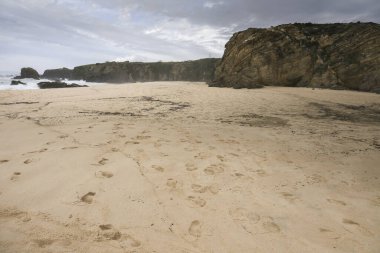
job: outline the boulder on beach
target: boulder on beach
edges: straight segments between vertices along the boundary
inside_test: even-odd
[[[26,83],[16,80],[12,80],[11,83],[11,85],[16,85],[21,84],[26,85]]]
[[[60,88],[67,88],[84,87],[89,87],[86,85],[81,85],[74,83],[70,84],[64,83],[66,82],[55,81],[53,82],[40,82],[36,85],[38,85],[40,89]]]
[[[28,67],[26,67],[21,69],[21,75],[14,78],[15,79],[19,79],[30,78],[38,80],[40,79],[40,77],[38,73],[35,69]]]

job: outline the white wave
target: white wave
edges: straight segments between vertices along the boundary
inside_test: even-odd
[[[21,84],[15,85],[11,85],[12,79],[15,75],[5,75],[1,76],[0,74],[0,90],[24,90],[39,89],[37,83],[47,81],[51,81],[53,80],[43,79],[38,80],[26,78],[28,79],[19,79],[19,81],[26,83],[25,85]],[[67,79],[63,80],[62,81],[68,84],[69,84],[75,83],[81,85],[86,85],[91,86],[100,85],[100,83],[87,82],[83,80],[65,80]]]

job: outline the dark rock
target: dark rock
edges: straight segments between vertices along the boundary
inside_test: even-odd
[[[81,85],[73,83],[74,84],[68,84],[64,82],[58,82],[54,81],[56,82],[40,82],[36,85],[38,85],[40,89],[60,88],[67,88],[84,87],[89,87],[86,85]]]
[[[380,94],[380,87],[378,87],[373,89],[370,91],[378,94]]]
[[[73,70],[66,68],[62,68],[58,69],[55,69],[45,70],[42,76],[43,78],[55,80],[53,79],[72,79],[72,74]]]
[[[38,80],[39,80],[39,76],[40,77],[38,73],[35,69],[28,67],[26,68],[22,68],[21,71],[21,75],[14,78],[15,79],[32,78]]]
[[[262,85],[285,86],[292,86],[296,87],[305,86],[319,88],[350,89],[364,91],[374,91],[380,87],[380,49],[378,41],[380,40],[380,25],[373,23],[325,24],[297,24],[282,25],[265,29],[259,29],[251,28],[241,32],[235,33],[227,44],[223,57],[215,72],[215,77],[209,86],[244,88],[256,88]]]
[[[134,82],[163,81],[210,81],[214,78],[214,74],[216,66],[220,60],[215,58],[207,58],[193,61],[177,62],[160,62],[152,63],[130,62],[110,62],[87,65],[75,67],[72,74],[72,79],[83,80],[94,82],[109,82],[113,83]]]
[[[11,85],[16,85],[21,84],[26,85],[26,83],[16,80],[12,80],[11,83]]]

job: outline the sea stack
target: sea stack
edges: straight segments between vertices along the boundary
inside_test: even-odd
[[[19,79],[30,78],[38,80],[40,79],[40,76],[38,72],[34,69],[30,67],[25,67],[21,69],[21,75],[17,77],[15,77],[15,79]]]

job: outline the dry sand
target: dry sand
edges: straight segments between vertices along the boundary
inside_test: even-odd
[[[347,91],[317,90],[301,88],[267,88],[256,90],[236,90],[224,88],[209,88],[201,83],[161,83],[153,83],[103,86],[84,88],[0,92],[0,252],[272,252],[380,252],[380,95]]]

